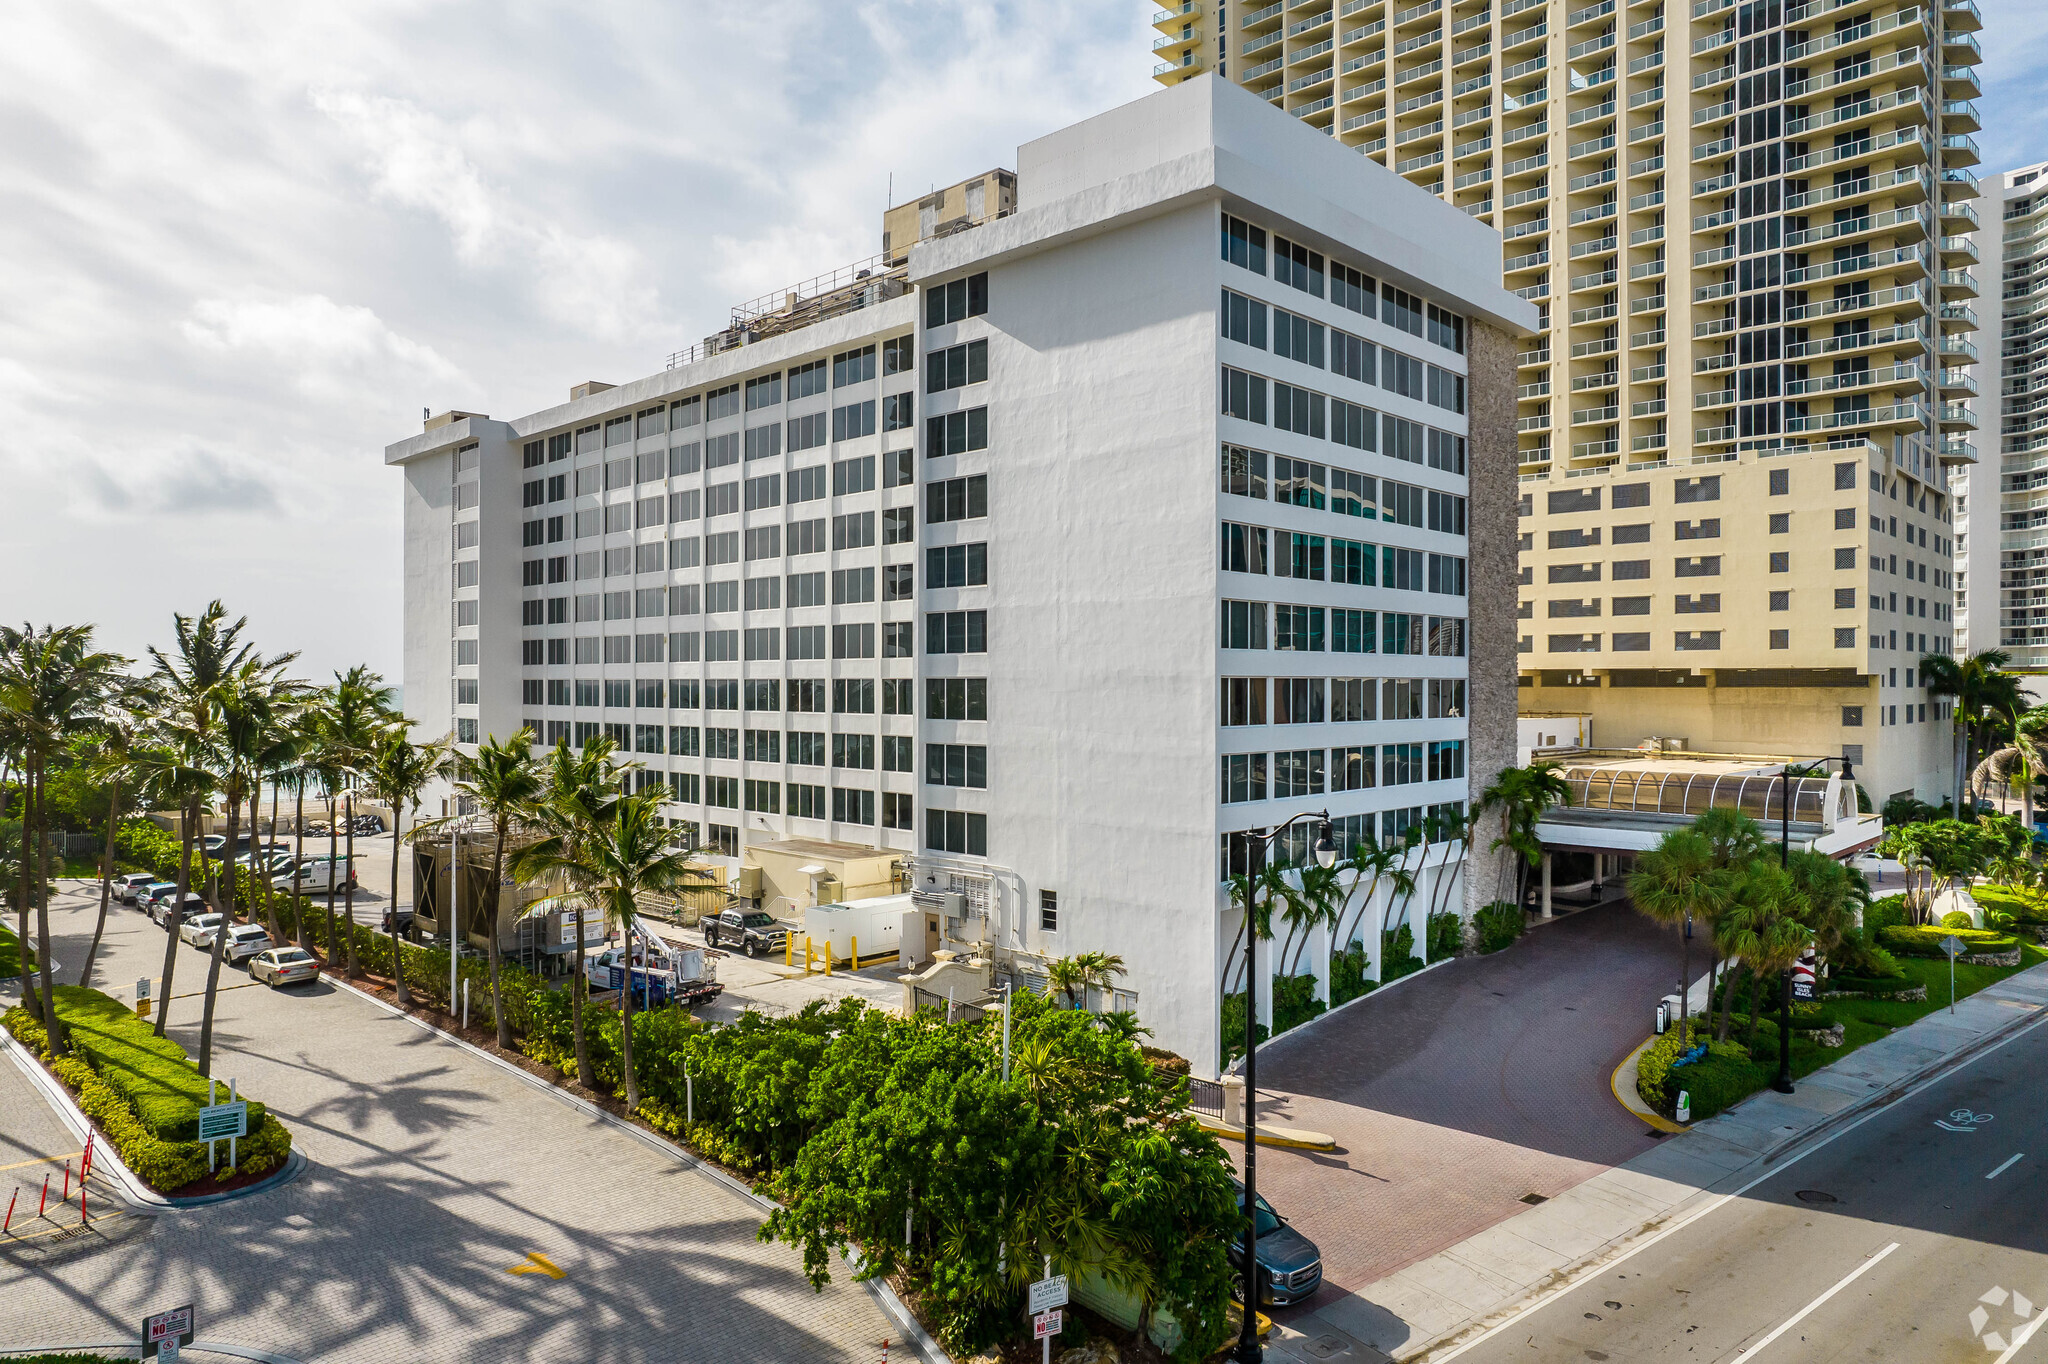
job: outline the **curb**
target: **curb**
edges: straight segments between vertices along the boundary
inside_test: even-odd
[[[124,1358],[132,1352],[139,1359],[142,1346],[132,1341],[117,1343],[91,1343],[9,1348],[0,1354],[0,1361],[16,1357],[81,1353],[93,1353]],[[187,1353],[207,1353],[254,1361],[258,1364],[303,1364],[295,1358],[254,1348],[222,1342],[196,1340],[182,1350]]]
[[[1674,1134],[1689,1131],[1689,1127],[1666,1118],[1650,1109],[1641,1099],[1636,1087],[1638,1059],[1657,1041],[1653,1036],[1638,1046],[1615,1068],[1610,1077],[1610,1087],[1618,1102],[1635,1117],[1659,1131]]]
[[[183,1199],[166,1197],[147,1185],[127,1168],[110,1140],[100,1136],[95,1139],[95,1171],[103,1161],[129,1203],[162,1211],[201,1207],[268,1192],[297,1178],[308,1166],[307,1158],[294,1146],[281,1170],[269,1177],[243,1188]],[[82,1142],[98,1131],[74,1101],[73,1095],[6,1031],[0,1028],[0,1041],[13,1061],[50,1104],[64,1124]]]
[[[1267,1127],[1262,1125],[1255,1141],[1259,1146],[1322,1151],[1333,1151],[1337,1148],[1334,1138],[1322,1133],[1305,1130]],[[1244,1134],[1242,1127],[1232,1127],[1209,1121],[1199,1114],[1194,1121],[1199,1129],[1227,1140],[1233,1140],[1242,1145]],[[1282,1131],[1292,1135],[1281,1136]]]
[[[645,1129],[583,1099],[470,1042],[403,1011],[338,977],[330,977],[332,983],[386,1012],[493,1065],[578,1112],[619,1129],[643,1145],[712,1180],[764,1212],[773,1212],[780,1206],[661,1135]],[[882,1279],[859,1280],[887,1317],[904,1331],[906,1339],[929,1364],[953,1364],[951,1357],[929,1336],[893,1289]],[[854,1273],[860,1272],[857,1260],[842,1256],[843,1263]]]

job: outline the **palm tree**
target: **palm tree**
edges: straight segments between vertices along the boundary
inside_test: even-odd
[[[2008,795],[2014,778],[2018,778],[2021,795],[2023,824],[2031,830],[2033,823],[2033,790],[2035,782],[2048,768],[2048,705],[2021,709],[2006,709],[1992,716],[1987,723],[1995,738],[2001,745],[1988,753],[1973,769],[1970,785],[1986,787],[1994,780],[2005,782]]]
[[[421,793],[430,784],[446,759],[447,747],[443,741],[425,745],[414,744],[407,735],[406,721],[392,724],[382,735],[366,774],[371,792],[392,810],[392,863],[388,922],[396,998],[402,1008],[410,1002],[397,933],[397,915],[401,830],[406,814],[417,814]]]
[[[1717,862],[1713,843],[1691,826],[1667,831],[1656,847],[1640,855],[1627,881],[1630,898],[1638,911],[1660,923],[1679,927],[1681,942],[1681,972],[1679,983],[1681,1037],[1689,1039],[1689,1021],[1691,920],[1699,918],[1711,925],[1726,893],[1727,870]]]
[[[93,936],[81,967],[78,984],[89,988],[111,903],[117,833],[125,798],[132,800],[139,777],[134,761],[136,750],[147,739],[146,695],[133,685],[115,695],[99,723],[91,769],[95,777],[108,785],[107,825],[102,865],[100,905]]]
[[[276,719],[285,685],[278,676],[283,663],[252,658],[214,688],[219,717],[211,749],[226,813],[224,864],[212,908],[222,916],[221,926],[213,936],[202,1013],[198,1060],[200,1075],[210,1075],[210,1054],[218,984],[227,939],[236,914],[237,846],[244,800],[253,800],[265,768],[275,761]],[[256,844],[253,817],[250,826],[251,866]]]
[[[335,676],[324,733],[331,750],[329,756],[346,783],[346,855],[351,874],[343,886],[344,906],[343,922],[347,925],[347,972],[351,978],[360,974],[353,908],[355,881],[353,873],[353,794],[363,772],[374,760],[383,732],[396,718],[390,708],[384,679],[365,665],[357,665]],[[330,882],[329,903],[332,915],[332,887]]]
[[[1088,973],[1078,956],[1069,955],[1057,958],[1047,963],[1046,980],[1048,993],[1055,988],[1063,993],[1070,1009],[1077,1006],[1077,991],[1085,991],[1088,984]]]
[[[1115,980],[1127,974],[1122,956],[1093,951],[1080,954],[1078,958],[1087,984],[1107,995],[1113,990]]]
[[[1767,858],[1751,861],[1735,872],[1715,925],[1717,942],[1724,955],[1741,957],[1752,982],[1749,1011],[1752,1021],[1746,1038],[1753,1040],[1758,998],[1767,979],[1790,968],[1803,952],[1809,933],[1799,918],[1804,903],[1791,873]],[[1724,1041],[1731,1022],[1736,975],[1732,972],[1723,996],[1723,1009],[1716,1036]]]
[[[1410,869],[1410,874],[1396,886],[1388,901],[1379,926],[1383,941],[1386,933],[1394,931],[1407,919],[1408,908],[1419,885],[1430,842],[1438,826],[1437,816],[1430,812],[1419,825],[1409,825],[1402,831],[1398,854],[1405,869]],[[1411,870],[1408,866],[1410,857],[1419,850]]]
[[[616,802],[625,795],[626,776],[633,764],[613,765],[614,740],[600,735],[579,751],[560,740],[547,757],[544,797],[531,813],[532,821],[545,832],[542,839],[514,858],[512,872],[516,880],[552,883],[557,894],[569,887],[547,870],[550,859],[576,858],[578,842],[611,818]],[[584,916],[588,901],[577,895],[571,904],[575,917],[575,955],[570,985],[572,1033],[579,1085],[592,1090],[597,1084],[584,1030],[584,1011],[587,995]]]
[[[477,747],[476,756],[459,761],[453,791],[492,821],[494,846],[490,877],[491,903],[483,906],[493,1006],[499,1046],[509,1049],[512,1045],[510,1026],[502,1007],[500,935],[497,904],[505,863],[505,847],[512,824],[530,817],[544,791],[541,774],[533,754],[532,730],[523,728],[502,743],[493,734]],[[591,842],[600,841],[601,835],[593,835]]]
[[[654,789],[618,799],[612,806],[608,817],[557,853],[524,857],[540,875],[557,877],[574,888],[572,893],[597,908],[630,946],[638,926],[637,903],[642,896],[675,894],[701,880],[702,871],[692,854],[677,847],[659,815],[667,792]],[[478,748],[475,772],[466,792],[486,810],[485,791],[509,793],[526,782],[514,774],[532,767],[530,731],[521,730],[503,747],[493,738]],[[632,1053],[634,983],[629,965],[622,995],[622,1048],[628,1110],[638,1110],[638,1093]],[[495,869],[501,863],[505,824],[499,821]],[[493,988],[496,1001],[496,923],[492,923]],[[502,1013],[498,1016],[501,1040],[509,1035]],[[484,778],[486,767],[501,775]],[[520,803],[532,804],[531,792]]]
[[[1514,854],[1518,864],[1514,904],[1520,907],[1525,896],[1527,871],[1541,865],[1542,849],[1535,827],[1550,807],[1572,804],[1571,789],[1555,763],[1539,760],[1524,767],[1506,768],[1482,793],[1473,810],[1474,819],[1487,812],[1498,812],[1502,831],[1489,846],[1489,852],[1505,849]]]
[[[1458,852],[1455,858],[1448,855],[1442,861],[1436,881],[1433,885],[1425,922],[1426,932],[1440,912],[1439,904],[1448,905],[1450,890],[1455,878],[1451,868],[1464,865],[1469,860],[1469,849],[1476,820],[1454,806],[1447,806],[1440,813],[1440,839],[1458,844]]]
[[[48,907],[48,878],[40,869],[47,857],[46,767],[51,755],[95,723],[126,659],[92,649],[90,626],[24,626],[21,630],[0,627],[0,741],[23,774],[23,802],[21,895],[17,903],[22,963],[23,1000],[43,1021],[53,1053],[63,1055],[66,1048],[54,1005],[54,985]],[[41,993],[30,986],[27,916],[31,898],[37,908]]]
[[[1300,868],[1300,888],[1291,896],[1283,915],[1292,930],[1299,930],[1287,974],[1299,974],[1300,958],[1306,950],[1313,932],[1319,924],[1333,931],[1342,901],[1341,876],[1335,867],[1324,868],[1312,860]]]
[[[1920,680],[1930,694],[1954,698],[1955,803],[1958,817],[1964,817],[1967,776],[1974,768],[1977,751],[1985,736],[1986,719],[2001,710],[2015,711],[2025,706],[2016,677],[2003,671],[2011,658],[2003,650],[1985,650],[1959,660],[1948,655],[1926,654],[1919,659]]]

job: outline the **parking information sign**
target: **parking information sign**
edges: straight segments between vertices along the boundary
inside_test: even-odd
[[[1029,1287],[1029,1311],[1035,1316],[1051,1309],[1065,1306],[1069,1301],[1067,1276],[1059,1275],[1033,1282]]]
[[[143,1325],[143,1357],[174,1360],[178,1357],[180,1345],[192,1343],[194,1331],[193,1305],[189,1304],[147,1317]]]
[[[243,1137],[247,1136],[246,1101],[236,1101],[210,1105],[199,1109],[197,1140],[204,1141]]]

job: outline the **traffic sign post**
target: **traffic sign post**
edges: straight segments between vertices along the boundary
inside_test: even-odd
[[[1946,935],[1941,944],[1949,959],[1951,980],[1950,1003],[1949,1012],[1953,1015],[1955,1011],[1956,990],[1955,985],[1955,961],[1966,949],[1966,945],[1954,935]]]
[[[1030,1284],[1028,1291],[1028,1307],[1034,1319],[1034,1338],[1041,1342],[1043,1364],[1050,1364],[1050,1350],[1052,1339],[1060,1333],[1063,1314],[1058,1310],[1066,1305],[1069,1299],[1069,1284],[1066,1275],[1052,1275],[1050,1265],[1050,1256],[1043,1258],[1043,1278]]]
[[[178,1308],[146,1317],[142,1329],[142,1358],[178,1359],[180,1347],[191,1343],[194,1335],[194,1309],[190,1303]]]
[[[136,984],[136,1009],[138,1016],[148,1018],[151,1012],[151,998],[152,982],[150,978],[139,978]]]

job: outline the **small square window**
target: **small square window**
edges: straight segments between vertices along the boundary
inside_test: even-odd
[[[1789,631],[1785,629],[1774,629],[1769,632],[1769,648],[1775,650],[1789,649]]]
[[[1834,603],[1835,609],[1853,609],[1856,605],[1856,591],[1852,588],[1837,588],[1834,593]]]
[[[1864,709],[1861,705],[1853,706],[1846,705],[1841,708],[1841,724],[1845,727],[1862,727],[1864,720]]]
[[[1854,529],[1856,524],[1856,513],[1854,508],[1835,508],[1834,515],[1834,528],[1838,530]]]
[[[1789,551],[1774,551],[1769,554],[1769,572],[1774,573],[1789,573]]]
[[[1769,593],[1769,610],[1773,612],[1789,611],[1789,590],[1774,590]]]
[[[1773,496],[1789,495],[1789,470],[1784,468],[1776,468],[1769,471],[1769,494]]]
[[[1852,547],[1836,549],[1834,555],[1834,567],[1838,570],[1854,570],[1857,566],[1857,551]]]
[[[1834,464],[1835,488],[1839,490],[1854,489],[1857,485],[1857,465],[1854,461]]]
[[[1839,649],[1852,649],[1856,647],[1856,630],[1853,626],[1834,629],[1835,647]]]
[[[1058,932],[1058,906],[1057,891],[1040,890],[1040,931],[1049,932]]]
[[[1772,513],[1769,517],[1769,534],[1789,534],[1789,513]]]

